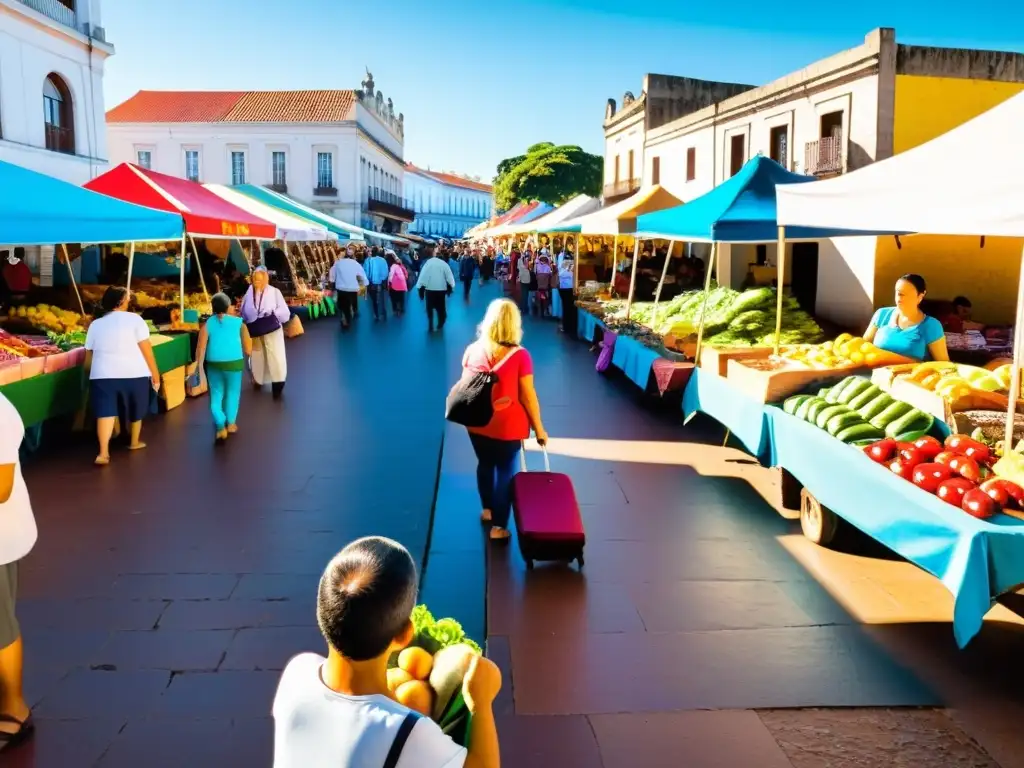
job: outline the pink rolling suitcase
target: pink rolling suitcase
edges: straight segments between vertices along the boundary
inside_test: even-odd
[[[532,569],[535,561],[564,561],[569,563],[575,560],[581,569],[584,564],[583,552],[586,540],[582,518],[572,482],[567,475],[551,472],[548,454],[544,449],[545,472],[533,472],[526,470],[525,447],[520,455],[521,471],[512,479],[512,503],[519,547],[528,569]]]

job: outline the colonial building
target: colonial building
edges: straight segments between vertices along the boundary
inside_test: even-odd
[[[106,113],[111,163],[130,162],[162,172],[202,182],[230,185],[249,183],[267,186],[347,222],[379,231],[397,232],[414,218],[404,201],[404,115],[395,113],[393,102],[376,89],[370,72],[359,90],[188,92],[141,91]]]
[[[462,237],[467,230],[489,218],[493,209],[491,185],[454,174],[425,170],[407,163],[405,179],[405,192],[408,203],[415,211],[415,218],[409,228],[409,232],[426,236],[436,236],[456,238]]]
[[[621,107],[609,99],[605,115],[605,200],[623,196],[645,184],[659,183],[685,202],[697,198],[736,173],[748,159],[763,153],[795,172],[822,177],[842,174],[917,146],[972,118],[1024,89],[1024,54],[897,44],[895,29],[881,28],[868,33],[863,43],[761,87],[711,82],[661,75],[646,75],[640,97],[627,93]],[[952,298],[966,289],[953,283],[963,272],[949,268],[961,261],[994,265],[992,285],[986,287],[986,303],[994,318],[1015,301],[1015,282],[1004,277],[1019,263],[1020,245],[989,240],[985,250],[974,254],[980,245],[914,236],[897,245],[893,238],[841,238],[819,243],[794,244],[787,260],[787,284],[809,310],[852,327],[865,327],[875,307],[891,301],[892,286],[900,273],[918,270],[928,278],[930,296]],[[757,264],[773,264],[776,247],[771,245],[722,246],[720,280],[737,286],[751,277]]]
[[[115,51],[106,40],[100,14],[101,0],[0,0],[0,159],[80,185],[105,171],[108,167],[103,94],[103,73],[106,59]]]

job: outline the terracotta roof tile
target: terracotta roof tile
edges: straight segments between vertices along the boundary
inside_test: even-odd
[[[235,105],[244,94],[240,91],[218,92],[148,91],[140,91],[131,98],[107,112],[106,119],[108,123],[139,123],[143,122],[164,123],[215,122],[220,121]]]
[[[354,118],[355,90],[306,90],[302,91],[242,91],[220,92],[140,91],[128,100],[110,110],[106,115],[107,123],[264,122],[316,123],[340,122]]]
[[[431,177],[447,185],[459,187],[487,193],[492,193],[493,189],[492,185],[471,180],[452,174],[427,170],[407,163],[407,170]]]

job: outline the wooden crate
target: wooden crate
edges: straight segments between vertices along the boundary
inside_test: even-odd
[[[898,375],[887,391],[895,399],[904,401],[946,423],[952,428],[954,427],[953,414],[965,411],[977,410],[1008,411],[1009,399],[1005,394],[974,389],[968,394],[952,401],[948,400],[937,393]],[[1024,410],[1018,401],[1018,412]]]
[[[823,370],[809,368],[787,361],[778,369],[767,370],[747,365],[745,360],[730,359],[727,366],[727,377],[729,382],[757,402],[769,403],[778,402],[790,396],[804,391],[826,386],[852,375],[864,372],[863,366],[851,365],[847,367]]]
[[[772,347],[715,347],[705,345],[701,347],[699,368],[722,377],[728,377],[728,364],[730,360],[759,359],[764,359],[771,356],[773,352]]]

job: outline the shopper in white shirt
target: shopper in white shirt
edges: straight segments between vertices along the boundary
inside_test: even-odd
[[[37,529],[19,462],[19,450],[25,431],[21,417],[13,405],[0,393],[0,754],[27,739],[34,729],[30,711],[22,691],[23,665],[23,648],[20,630],[15,614],[18,563],[33,547],[37,538]]]
[[[368,285],[367,277],[362,265],[354,258],[352,251],[348,250],[342,254],[330,269],[327,282],[335,288],[336,300],[341,318],[341,327],[346,330],[350,325],[357,309],[360,290]]]
[[[119,401],[123,402],[129,423],[130,451],[147,447],[140,440],[142,420],[149,410],[154,391],[159,391],[161,380],[152,348],[148,326],[140,316],[129,311],[130,293],[125,287],[110,286],[101,300],[103,315],[92,322],[87,330],[85,367],[89,371],[91,407],[97,420],[99,452],[95,460],[96,465],[110,464],[109,445],[118,411]]]
[[[501,686],[501,673],[491,660],[475,658],[464,680],[463,695],[471,715],[469,750],[457,745],[429,718],[416,714],[393,699],[386,683],[389,656],[409,644],[414,632],[410,617],[417,599],[418,571],[408,551],[396,542],[380,537],[367,537],[351,543],[331,561],[320,580],[317,609],[318,624],[329,646],[327,659],[311,652],[294,657],[283,671],[273,706],[275,725],[274,768],[376,768],[388,765],[398,768],[500,768],[500,755],[492,704]]]
[[[447,261],[435,257],[433,244],[426,244],[422,249],[424,261],[421,269],[416,287],[421,298],[426,300],[426,307],[429,331],[434,331],[434,317],[436,313],[438,331],[443,328],[447,318],[446,303],[447,296],[451,295],[455,285],[455,279],[452,270]]]

